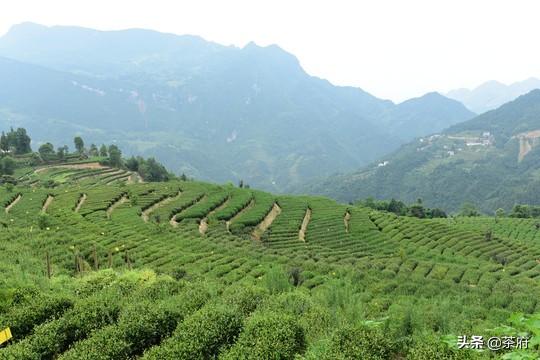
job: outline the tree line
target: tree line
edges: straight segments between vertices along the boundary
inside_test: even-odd
[[[37,153],[33,153],[31,146],[31,139],[25,128],[19,128],[15,129],[11,128],[8,132],[2,131],[0,138],[0,176],[8,175],[13,175],[18,163],[23,162],[32,166],[42,163],[46,164],[51,163],[92,158],[97,158],[101,164],[116,168],[127,169],[138,173],[146,181],[167,181],[175,176],[168,172],[165,167],[154,158],[145,159],[141,157],[132,157],[126,160],[122,156],[122,152],[118,146],[113,144],[109,145],[102,144],[100,147],[93,143],[87,148],[82,137],[76,136],[73,140],[74,152],[70,152],[67,145],[56,147],[49,141],[39,146]]]
[[[446,212],[438,208],[429,208],[424,206],[422,199],[418,199],[416,203],[408,205],[401,201],[392,198],[391,200],[376,200],[370,197],[364,200],[357,201],[356,205],[367,207],[377,210],[391,212],[401,216],[408,216],[420,218],[446,218],[447,216]]]

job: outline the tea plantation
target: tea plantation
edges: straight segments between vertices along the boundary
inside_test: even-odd
[[[128,171],[106,168],[58,167],[22,172],[18,186],[0,186],[0,312],[0,330],[9,327],[14,338],[0,347],[0,359],[496,359],[537,359],[540,303],[540,227],[532,220],[501,218],[416,219],[337,203],[326,198],[276,195],[254,190],[189,181],[145,183]],[[528,351],[457,349],[458,335],[490,337],[494,335],[532,335]],[[527,328],[517,326],[516,315]],[[53,180],[56,186],[46,187],[47,180]]]

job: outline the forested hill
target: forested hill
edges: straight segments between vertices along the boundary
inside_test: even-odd
[[[73,27],[49,27],[27,23],[13,27],[0,41],[0,107],[0,126],[26,127],[33,135],[37,144],[48,141],[58,143],[77,134],[94,143],[115,143],[127,153],[155,157],[176,173],[185,173],[193,177],[221,182],[242,180],[252,185],[277,191],[312,178],[356,169],[395,149],[404,142],[471,118],[472,114],[462,104],[439,95],[426,97],[399,105],[377,98],[358,88],[334,86],[327,81],[307,74],[294,56],[275,45],[264,47],[251,43],[242,48],[218,45],[195,36],[180,36],[139,29],[107,32]]]
[[[355,173],[335,176],[310,185],[309,192],[328,195],[343,201],[352,201],[373,196],[382,199],[396,198],[411,202],[421,197],[428,206],[443,208],[448,211],[457,211],[465,202],[471,202],[483,211],[490,213],[499,208],[509,210],[516,203],[540,205],[540,110],[540,90],[535,90],[509,103],[466,122],[453,126],[441,133],[419,138],[403,146],[392,154]]]

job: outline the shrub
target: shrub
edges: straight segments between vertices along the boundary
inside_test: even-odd
[[[47,322],[35,328],[34,333],[20,342],[12,346],[8,347],[2,355],[7,359],[16,358],[21,358],[14,355],[22,352],[28,355],[23,359],[49,359],[57,356],[66,350],[69,346],[75,342],[85,338],[94,331],[104,326],[109,325],[116,321],[120,307],[118,296],[113,292],[102,294],[97,294],[91,297],[78,302],[74,308],[66,312],[62,318]]]
[[[249,315],[251,313],[262,304],[262,303],[268,296],[268,292],[264,289],[256,287],[250,286],[244,287],[234,286],[234,287],[227,289],[223,295],[223,302],[227,305],[229,305],[233,307],[245,316]]]
[[[152,349],[145,353],[144,359],[209,359],[214,358],[222,347],[232,344],[240,331],[242,324],[242,319],[238,312],[224,306],[208,305],[188,318],[180,325],[171,338],[168,339],[162,346]]]
[[[434,359],[447,360],[457,360],[480,359],[482,355],[466,350],[461,350],[456,348],[452,348],[447,344],[439,340],[432,338],[422,338],[413,346],[409,350],[407,354],[407,358],[418,360],[430,360]]]
[[[61,360],[94,359],[98,360],[103,359],[127,359],[129,356],[129,352],[130,344],[124,340],[120,334],[120,330],[115,325],[110,325],[97,332],[95,332],[93,336],[85,341],[80,342],[74,347],[58,358]]]
[[[330,340],[330,344],[321,356],[321,359],[352,359],[375,360],[393,359],[397,352],[393,343],[385,335],[380,329],[364,325],[354,326],[349,325],[341,328],[334,333]],[[410,359],[417,359],[413,357]]]
[[[288,273],[291,284],[295,287],[300,286],[303,282],[302,271],[299,267],[294,267],[290,269]]]
[[[304,351],[305,347],[305,341],[304,332],[294,317],[289,315],[285,315],[275,312],[257,313],[249,319],[244,330],[241,334],[236,344],[222,357],[227,360],[240,359],[294,359],[295,355]]]
[[[179,280],[185,277],[187,274],[186,270],[183,268],[175,268],[175,269],[171,271],[171,275],[174,279]]]
[[[9,326],[15,339],[21,339],[30,334],[34,326],[41,324],[47,320],[56,318],[62,314],[68,309],[72,307],[73,303],[71,299],[64,297],[57,297],[46,295],[39,295],[34,298],[23,306],[15,308],[5,316],[4,321],[5,324],[0,324],[0,328],[4,329],[2,325]]]
[[[135,299],[133,304],[128,305],[120,314],[117,325],[106,327],[94,332],[90,338],[79,342],[65,354],[67,359],[78,359],[83,358],[87,359],[132,358],[142,354],[144,350],[160,342],[171,334],[179,322],[187,315],[200,308],[207,300],[209,296],[205,289],[198,284],[194,286],[188,286],[181,294],[156,302],[152,300],[159,298],[152,295],[153,299],[139,301],[139,299]],[[165,298],[170,291],[163,291],[160,295]],[[155,295],[153,284],[149,289],[151,294]]]
[[[270,267],[267,271],[264,277],[264,282],[268,290],[273,294],[284,292],[292,289],[291,284],[287,275],[280,267]]]
[[[46,229],[51,227],[51,220],[48,214],[41,214],[39,215],[38,216],[38,227],[42,230]]]

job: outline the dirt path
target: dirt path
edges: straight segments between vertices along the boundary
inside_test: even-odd
[[[255,202],[253,198],[246,206],[230,219],[227,221],[226,222],[226,228],[229,233],[230,231],[230,225],[233,221],[239,217],[244,213],[255,205]]]
[[[21,200],[22,196],[20,193],[8,206],[6,206],[5,210],[6,214],[9,213],[10,209],[17,203]]]
[[[86,200],[87,196],[84,192],[80,197],[78,201],[74,211],[77,212],[78,212]]]
[[[94,162],[90,163],[74,164],[52,165],[39,168],[34,171],[36,174],[45,171],[49,169],[56,168],[78,169],[98,169],[107,168],[107,166],[102,165],[97,162]]]
[[[224,202],[213,210],[208,213],[207,216],[202,219],[199,224],[199,231],[201,235],[204,235],[208,229],[208,218],[213,214],[216,212],[221,210],[226,207],[230,199],[231,198],[227,198]]]
[[[46,200],[43,205],[42,210],[41,208],[41,213],[45,214],[48,208],[51,204],[54,199],[54,196],[50,195],[49,194]]]
[[[348,211],[347,210],[344,217],[344,221],[345,229],[346,233],[349,233],[349,224],[351,217],[351,213]]]
[[[110,218],[112,213],[114,210],[114,209],[128,201],[128,197],[125,195],[123,195],[120,199],[115,202],[110,206],[109,207],[106,212],[107,214],[107,218]]]
[[[252,237],[256,240],[260,240],[262,235],[271,225],[277,217],[281,212],[281,208],[275,202],[272,208],[263,220],[255,229],[252,234]]]
[[[312,211],[310,208],[307,208],[301,227],[299,231],[299,240],[302,240],[300,241],[305,242],[306,231],[309,223],[311,219]]]
[[[176,199],[181,196],[182,192],[181,194],[180,190],[177,194],[171,197],[167,197],[164,199],[154,204],[142,212],[141,216],[144,221],[144,222],[148,222],[150,218],[150,214],[158,208]]]

